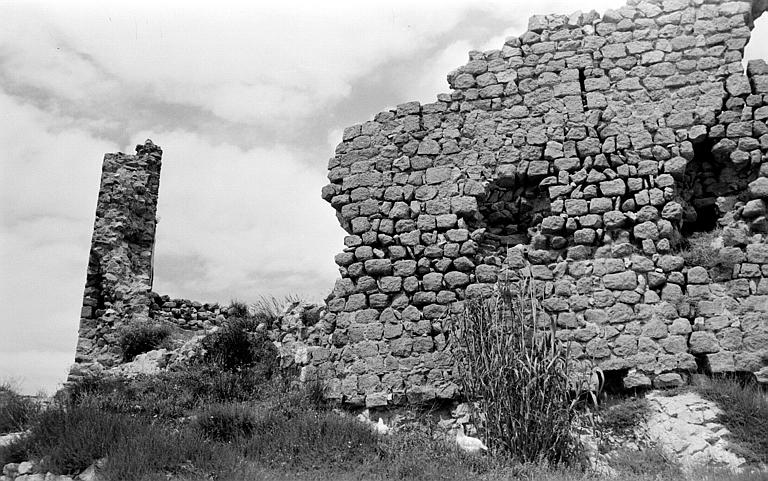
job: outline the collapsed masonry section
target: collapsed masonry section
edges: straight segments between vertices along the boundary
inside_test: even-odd
[[[741,58],[754,21],[768,7],[767,1],[630,0],[626,6],[604,13],[534,16],[523,36],[508,39],[500,50],[470,53],[470,62],[447,76],[452,92],[429,104],[407,103],[345,130],[329,166],[329,183],[322,191],[347,233],[344,252],[335,257],[341,271],[321,324],[331,341],[312,348],[302,376],[324,380],[330,395],[348,403],[375,406],[455,397],[458,392],[446,329],[449,317],[462,311],[462,300],[473,295],[490,295],[499,276],[514,268],[526,271],[540,283],[547,315],[554,320],[577,358],[591,359],[622,381],[625,388],[677,385],[693,370],[753,372],[768,382],[768,155],[768,64],[753,60],[744,74]],[[711,249],[713,265],[687,265],[678,253],[695,233],[723,229]]]
[[[121,326],[149,320],[151,303],[152,261],[156,224],[156,214],[159,186],[162,150],[148,139],[144,144],[136,146],[136,155],[119,153],[105,154],[86,279],[75,362],[70,374],[70,379],[80,376],[96,365],[110,367],[121,359],[121,353],[115,341]]]

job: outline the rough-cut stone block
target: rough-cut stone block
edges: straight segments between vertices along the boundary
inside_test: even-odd
[[[637,275],[632,271],[620,272],[622,273],[606,274],[603,278],[603,282],[606,288],[620,290],[631,290],[637,288]]]
[[[720,349],[719,344],[714,334],[710,332],[700,331],[696,331],[691,334],[689,341],[690,352],[696,354],[717,353]]]

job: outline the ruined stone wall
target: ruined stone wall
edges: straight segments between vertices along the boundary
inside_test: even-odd
[[[160,176],[162,150],[148,139],[145,144],[137,146],[135,156],[121,153],[105,154],[86,279],[75,362],[69,378],[80,376],[95,364],[110,367],[122,357],[115,342],[120,326],[149,320],[151,300],[152,257],[156,225],[156,213]]]
[[[406,103],[347,129],[329,164],[329,183],[322,191],[347,233],[344,251],[335,257],[341,272],[320,325],[330,340],[310,349],[303,377],[324,379],[331,395],[352,404],[375,406],[456,396],[455,363],[447,347],[446,319],[459,311],[466,296],[491,293],[498,277],[510,269],[528,271],[544,290],[544,306],[577,357],[593,360],[604,369],[621,372],[626,387],[676,385],[695,369],[756,372],[768,379],[768,254],[766,208],[768,187],[768,65],[762,61],[750,62],[745,76],[741,61],[754,19],[766,9],[766,1],[630,0],[625,7],[604,13],[533,16],[524,35],[508,39],[499,51],[471,52],[469,62],[447,76],[452,91],[429,104]],[[714,266],[686,266],[678,252],[694,232],[722,228],[716,239]]]

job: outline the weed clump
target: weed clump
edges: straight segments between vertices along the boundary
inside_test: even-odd
[[[715,245],[717,239],[721,234],[721,230],[717,229],[709,232],[696,232],[689,237],[683,239],[678,253],[684,259],[685,265],[690,267],[699,266],[709,269],[715,266],[719,263],[719,250]]]
[[[467,299],[463,316],[458,316],[454,325],[453,334],[459,366],[459,377],[466,396],[469,400],[478,402],[489,445],[523,462],[535,462],[543,459],[555,464],[580,460],[582,448],[570,427],[574,414],[569,393],[568,356],[566,347],[556,339],[554,322],[547,331],[541,327],[540,309],[532,279],[524,277],[516,281],[500,285],[496,296],[491,299]]]
[[[163,324],[148,322],[144,322],[124,327],[119,334],[118,344],[123,353],[124,361],[132,361],[137,355],[145,353],[164,346],[171,334],[171,330],[169,326]]]

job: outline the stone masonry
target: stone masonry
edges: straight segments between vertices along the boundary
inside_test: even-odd
[[[469,62],[447,76],[452,91],[427,104],[408,102],[347,129],[329,164],[329,184],[321,190],[347,233],[344,251],[335,257],[341,273],[323,311],[308,324],[288,322],[272,334],[286,360],[292,356],[304,380],[323,380],[329,396],[350,404],[372,407],[457,398],[459,391],[446,328],[452,315],[461,314],[466,297],[492,295],[497,281],[519,272],[536,279],[545,311],[541,322],[553,321],[576,359],[591,360],[630,389],[682,385],[692,371],[755,373],[759,381],[768,383],[768,64],[750,60],[745,73],[741,59],[755,19],[768,8],[768,0],[722,2],[710,0],[630,0],[625,7],[604,13],[534,16],[525,34],[508,39],[499,51],[471,52]],[[171,322],[184,329],[207,329],[227,318],[221,307],[153,294],[152,269],[161,150],[149,140],[132,154],[105,155],[72,380],[90,371],[115,366],[122,358],[116,339],[122,326],[146,321]],[[693,234],[711,232],[714,262],[709,266],[687,265],[680,253]]]
[[[119,349],[115,344],[118,329],[125,324],[149,320],[151,301],[152,258],[156,226],[156,213],[160,176],[162,150],[148,139],[145,144],[136,146],[136,156],[119,153],[105,154],[88,266],[75,362],[70,374],[70,379],[80,376],[96,363],[108,368],[121,358]]]
[[[445,327],[451,314],[461,313],[463,298],[492,293],[497,280],[511,270],[529,273],[543,290],[543,306],[578,359],[591,359],[605,370],[618,372],[626,388],[674,386],[683,383],[692,370],[757,372],[759,380],[768,381],[768,67],[763,60],[749,61],[745,74],[741,57],[755,19],[768,8],[766,0],[724,2],[709,0],[632,0],[617,10],[531,17],[527,32],[507,40],[500,50],[470,52],[468,63],[447,75],[452,91],[427,104],[408,102],[347,129],[329,164],[329,184],[321,190],[348,234],[344,251],[335,257],[341,274],[327,303],[328,311],[319,325],[329,339],[310,348],[302,377],[326,382],[329,395],[350,404],[373,406],[453,398],[459,393]],[[712,267],[686,266],[678,251],[692,233],[722,229],[713,248],[718,262]]]

